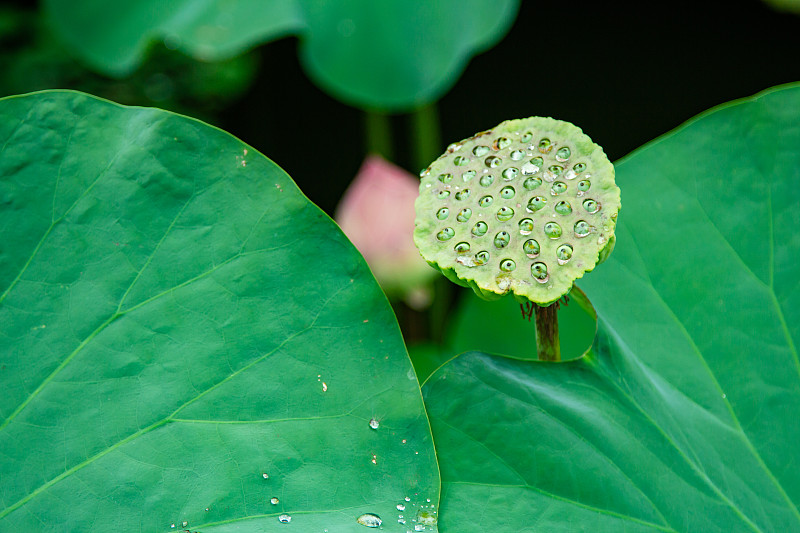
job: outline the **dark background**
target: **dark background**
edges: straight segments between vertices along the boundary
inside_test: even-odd
[[[635,8],[610,2],[596,2],[594,7],[572,6],[568,3],[525,0],[510,33],[495,47],[475,57],[453,89],[438,102],[444,146],[511,118],[545,115],[573,122],[604,148],[612,162],[706,109],[731,100],[749,96],[772,86],[800,80],[800,16],[775,11],[758,0],[737,3],[699,2],[689,5],[642,2]],[[289,172],[311,199],[330,213],[363,159],[363,120],[360,112],[329,97],[306,78],[296,59],[296,39],[286,39],[263,46],[259,51],[261,75],[244,97],[220,116],[220,126],[259,148]],[[408,150],[409,120],[403,115],[392,118],[397,163],[417,173]],[[312,121],[317,131],[328,134],[321,143],[304,128]],[[566,68],[554,67],[556,60],[566,62]]]

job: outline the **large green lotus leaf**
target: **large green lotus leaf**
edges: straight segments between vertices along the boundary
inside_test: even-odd
[[[791,86],[711,111],[631,155],[616,167],[624,200],[615,254],[581,283],[599,315],[599,332],[591,352],[582,359],[559,364],[520,361],[473,352],[455,359],[432,376],[423,389],[436,440],[443,485],[441,530],[463,532],[604,531],[755,532],[800,530],[800,423],[800,365],[797,348],[800,341],[800,207],[800,86]]]
[[[288,176],[273,163],[228,134],[197,121],[158,110],[122,107],[75,92],[48,92],[0,100],[0,384],[0,495],[0,531],[286,531],[278,516],[287,513],[296,531],[358,531],[357,516],[371,512],[396,525],[397,504],[404,503],[411,514],[438,501],[438,473],[422,397],[391,310],[361,256],[326,215],[305,198]]]
[[[405,0],[349,0],[343,3],[324,0],[175,0],[170,2],[143,0],[118,5],[100,0],[46,0],[45,4],[55,29],[79,56],[101,72],[118,76],[128,74],[140,64],[150,43],[161,40],[201,60],[216,60],[228,58],[259,44],[291,34],[297,34],[301,40],[300,56],[310,76],[323,88],[338,98],[356,106],[389,110],[405,110],[437,99],[453,85],[473,55],[490,47],[505,34],[516,16],[520,0],[442,0],[435,2],[409,2]]]

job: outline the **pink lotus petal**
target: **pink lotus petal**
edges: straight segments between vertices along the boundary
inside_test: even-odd
[[[378,280],[387,292],[395,290],[408,291],[434,276],[435,272],[421,257],[413,242],[415,212],[414,204],[419,192],[419,181],[415,176],[375,155],[369,155],[337,207],[335,217],[341,228],[366,259]]]

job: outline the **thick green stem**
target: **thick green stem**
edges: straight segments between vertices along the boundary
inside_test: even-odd
[[[421,170],[427,167],[442,153],[440,127],[437,107],[435,103],[431,103],[414,111],[411,117],[411,123],[413,158],[414,164]]]
[[[365,111],[365,127],[366,147],[368,153],[377,154],[381,156],[388,161],[392,161],[394,156],[392,141],[390,117],[386,114],[373,111]]]
[[[557,311],[559,306],[557,302],[546,307],[535,306],[535,319],[536,329],[537,351],[539,360],[550,361],[560,361],[560,346],[558,330],[558,320]]]

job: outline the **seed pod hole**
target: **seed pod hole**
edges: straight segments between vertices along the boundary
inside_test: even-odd
[[[457,214],[456,218],[458,222],[465,222],[469,220],[472,214],[472,210],[469,208],[464,208]]]

